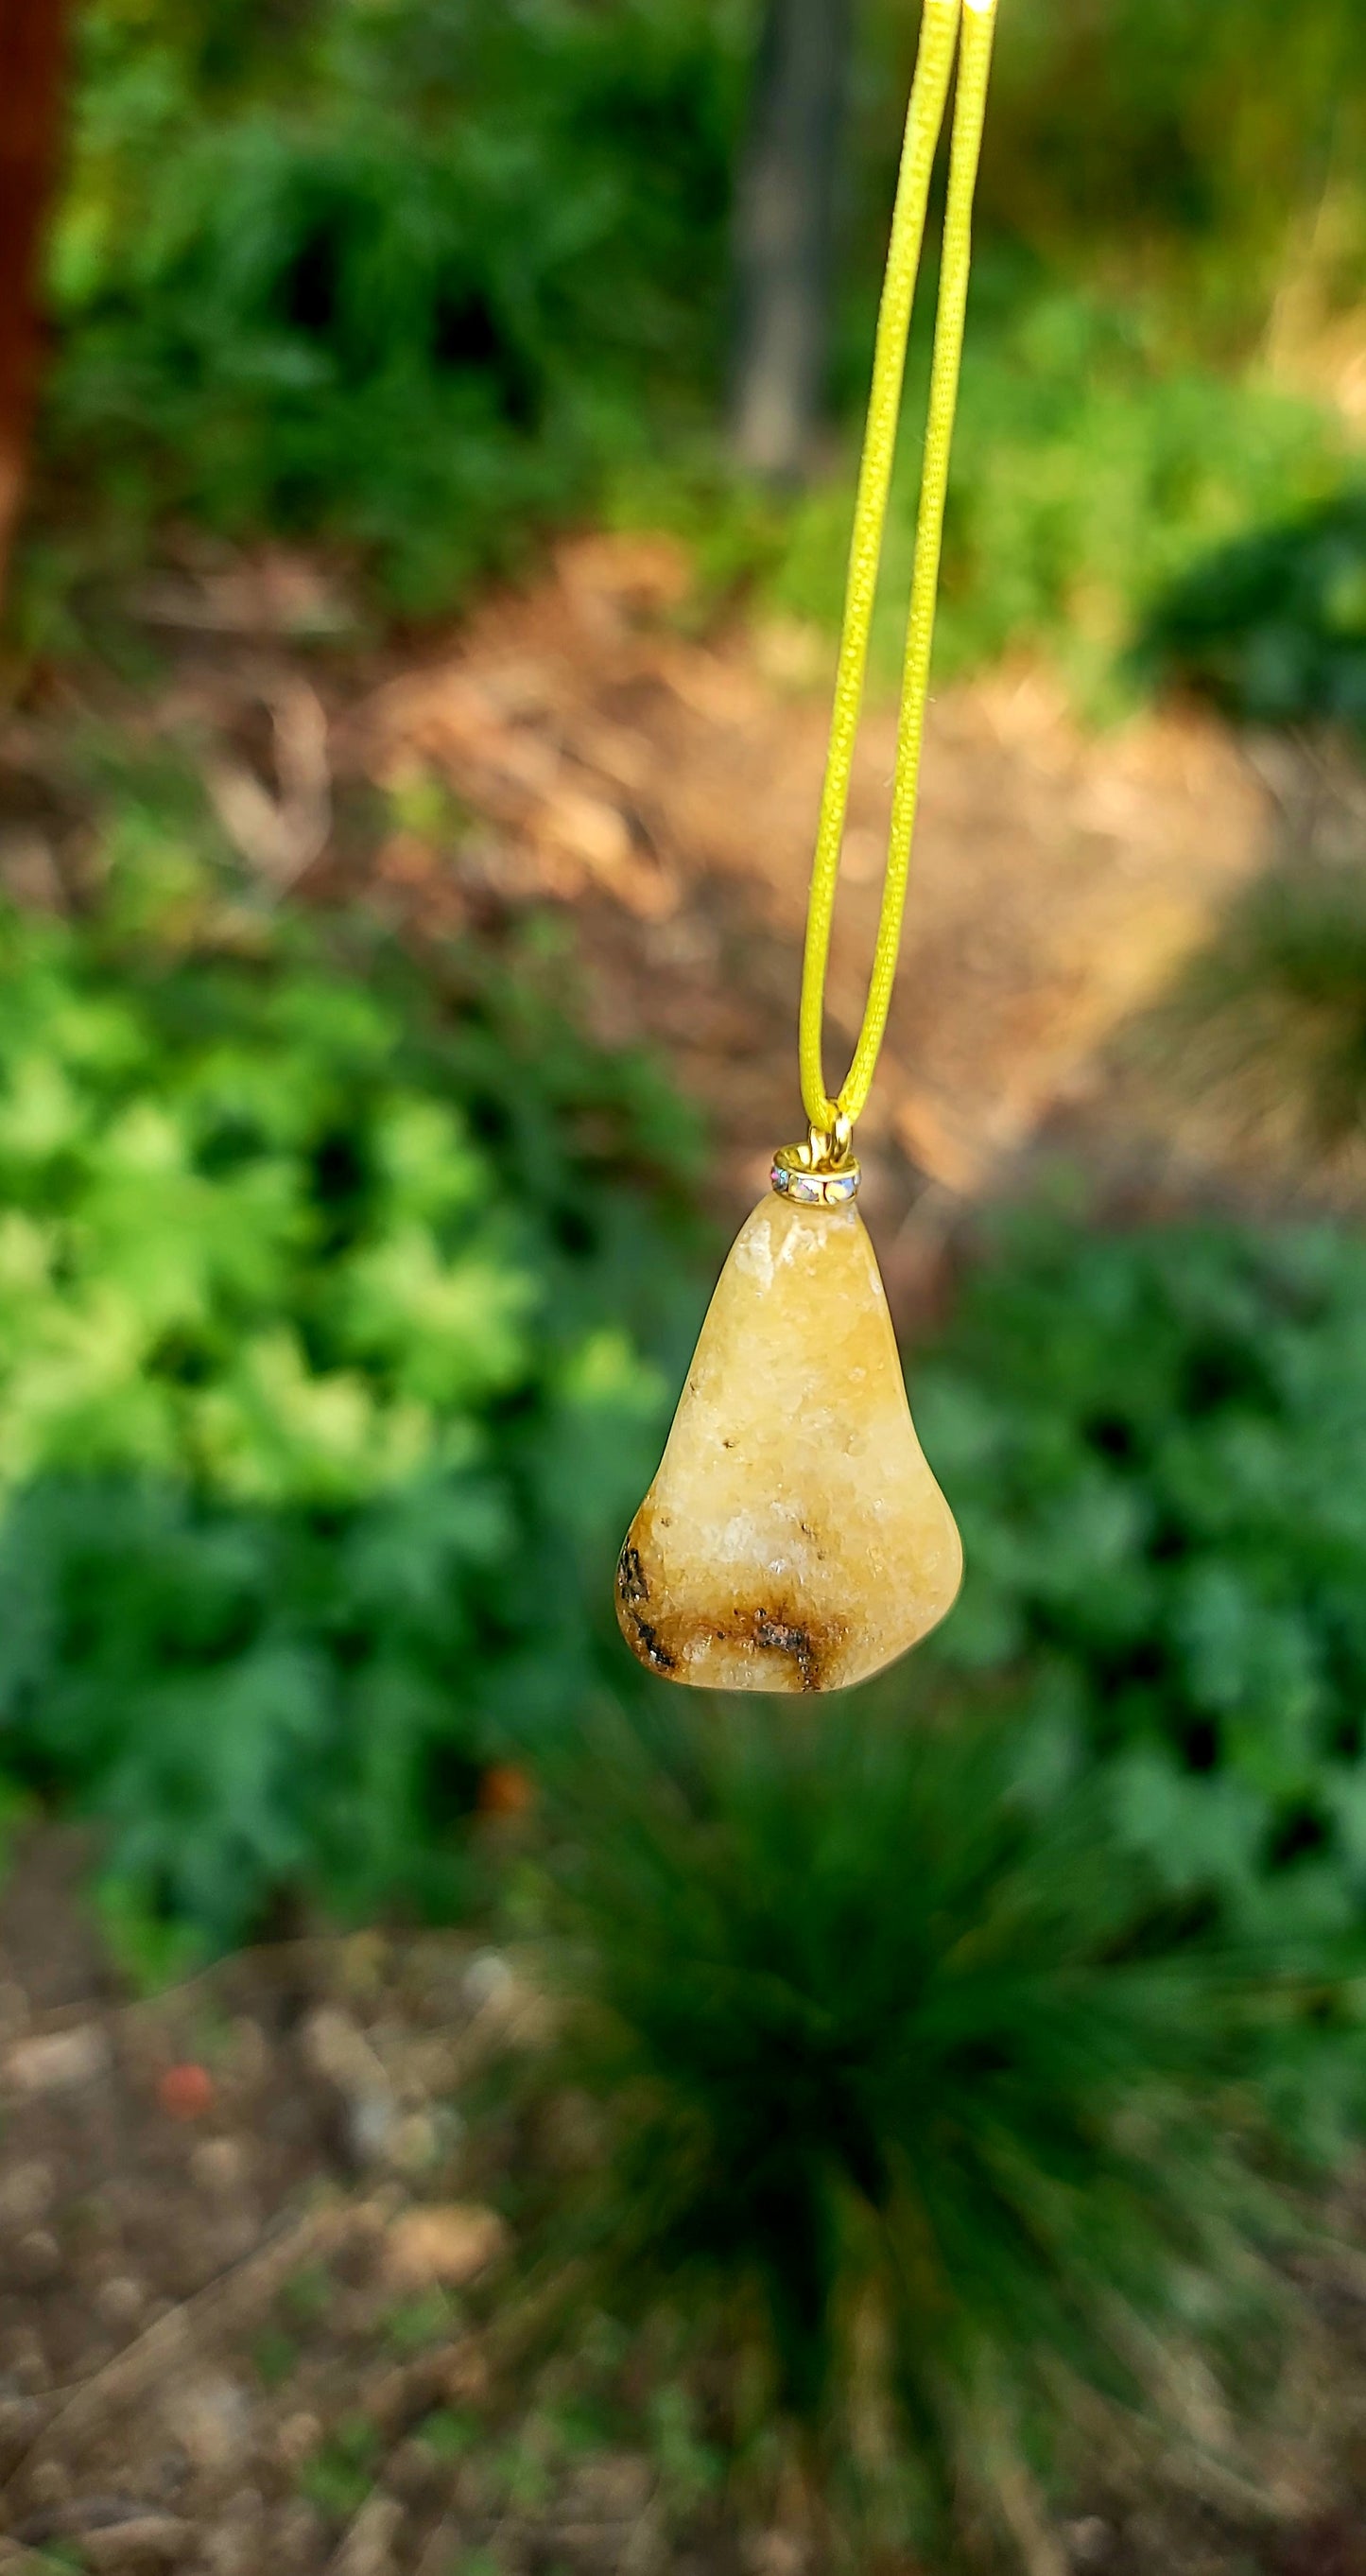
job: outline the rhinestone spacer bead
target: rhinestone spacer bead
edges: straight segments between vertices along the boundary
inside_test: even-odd
[[[781,1148],[774,1158],[769,1176],[774,1192],[803,1205],[832,1208],[847,1204],[857,1196],[862,1172],[857,1161],[847,1153],[836,1162],[821,1155],[817,1139]]]

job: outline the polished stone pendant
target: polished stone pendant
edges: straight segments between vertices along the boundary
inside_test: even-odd
[[[822,1171],[803,1146],[777,1158],[773,1191],[754,1210],[735,1241],[712,1300],[658,1473],[626,1536],[617,1571],[617,1614],[628,1644],[648,1668],[679,1682],[716,1689],[819,1691],[846,1687],[879,1671],[929,1631],[952,1605],[963,1571],[959,1533],[916,1439],[877,1259],[855,1204],[856,1167]]]

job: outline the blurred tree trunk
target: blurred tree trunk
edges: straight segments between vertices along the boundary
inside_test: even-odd
[[[36,285],[43,219],[55,159],[62,92],[65,0],[0,0],[0,598],[4,584],[22,493],[30,430],[40,371],[42,340]]]
[[[734,241],[735,327],[732,379],[732,438],[738,457],[753,470],[775,480],[797,480],[807,464],[823,391],[829,341],[837,177],[852,41],[852,0],[766,0],[747,136],[737,186]]]

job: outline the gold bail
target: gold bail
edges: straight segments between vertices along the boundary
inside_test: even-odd
[[[770,1174],[771,1185],[776,1193],[802,1204],[831,1207],[849,1204],[858,1194],[862,1167],[852,1153],[852,1121],[840,1112],[828,1132],[810,1124],[806,1141],[780,1148],[774,1157]]]

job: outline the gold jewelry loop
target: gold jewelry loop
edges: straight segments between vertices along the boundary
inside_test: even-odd
[[[852,1124],[842,1113],[837,1115],[828,1131],[811,1124],[805,1141],[778,1149],[769,1174],[774,1192],[804,1205],[831,1208],[849,1204],[858,1194],[862,1169],[851,1153]]]
[[[832,1169],[840,1169],[851,1159],[853,1124],[849,1116],[840,1110],[836,1115],[824,1141],[826,1150],[823,1158]],[[811,1129],[813,1148],[817,1131]]]

